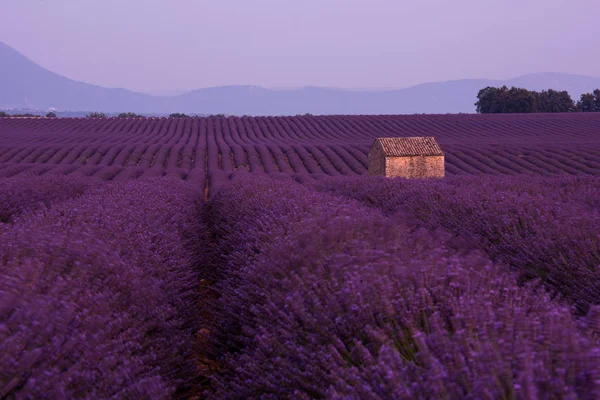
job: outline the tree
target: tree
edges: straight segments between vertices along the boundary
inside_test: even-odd
[[[106,114],[101,112],[91,112],[86,115],[86,118],[107,118]]]
[[[596,89],[591,93],[586,93],[581,95],[580,99],[577,103],[576,107],[577,111],[582,112],[600,112],[600,89]]]
[[[575,111],[575,104],[567,91],[557,91],[551,89],[538,93],[536,91],[536,111],[539,112],[553,113],[558,112],[570,112]]]
[[[505,85],[500,88],[488,87],[480,90],[477,96],[478,100],[475,104],[477,113],[523,113],[546,112],[570,112],[575,110],[575,105],[567,91],[556,91],[551,89],[541,92],[531,91],[523,88],[511,87],[509,90]]]
[[[6,113],[7,112],[0,111],[0,117],[7,117],[10,115]]]
[[[594,94],[590,93],[586,93],[581,95],[580,99],[577,103],[577,111],[582,112],[594,112],[596,107]]]
[[[141,115],[130,112],[125,112],[127,113],[121,113],[117,115],[117,118],[143,118],[143,116]]]
[[[188,118],[189,116],[183,113],[172,113],[168,116],[171,118]]]
[[[531,113],[536,112],[536,93],[522,88],[511,87],[507,94],[506,111],[508,113]]]
[[[489,86],[480,90],[477,95],[478,100],[475,104],[477,113],[506,113],[507,107],[506,105],[508,88],[505,85],[500,88],[492,87]]]
[[[55,113],[53,112],[48,112],[46,115],[47,118],[55,118],[57,117]]]

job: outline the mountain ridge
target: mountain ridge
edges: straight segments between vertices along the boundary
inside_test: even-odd
[[[121,88],[109,88],[73,80],[50,71],[37,64],[5,43],[0,41],[0,108],[25,108],[113,112],[160,113],[178,112],[212,114],[247,115],[344,114],[416,114],[474,113],[477,92],[487,86],[518,86],[533,90],[551,89],[568,91],[575,100],[582,94],[600,87],[600,78],[574,74],[550,72],[532,73],[508,79],[464,79],[424,83],[400,89],[359,90],[310,86],[282,89],[270,89],[256,85],[234,85],[207,87],[167,96],[161,96],[137,92]]]

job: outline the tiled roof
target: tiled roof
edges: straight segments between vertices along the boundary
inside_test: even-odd
[[[376,138],[374,143],[378,141],[381,143],[385,156],[443,156],[444,154],[438,143],[434,137],[393,137],[391,138]]]

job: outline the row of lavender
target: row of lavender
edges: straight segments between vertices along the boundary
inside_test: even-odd
[[[114,136],[108,131],[105,136],[89,138],[84,131],[77,137],[70,136],[64,143],[44,144],[44,137],[36,137],[35,144],[17,143],[10,147],[0,148],[0,163],[16,164],[20,163],[27,164],[90,165],[132,167],[166,169],[180,169],[186,171],[191,169],[220,170],[232,171],[238,169],[245,169],[254,172],[314,173],[321,172],[332,174],[358,174],[366,172],[366,152],[351,146],[332,145],[319,147],[311,145],[289,144],[279,145],[250,142],[245,142],[228,130],[226,124],[223,130],[220,124],[214,124],[210,121],[186,120],[185,125],[191,125],[191,129],[183,130],[181,125],[175,130],[151,132],[149,136],[140,135]],[[46,139],[56,140],[54,135],[46,135]]]
[[[22,143],[24,139],[44,139],[44,143],[59,143],[61,139],[86,132],[87,137],[93,140],[109,135],[114,137],[133,136],[147,137],[164,136],[175,131],[187,136],[208,131],[222,131],[226,135],[246,143],[291,141],[296,142],[369,141],[378,136],[422,136],[424,132],[437,137],[443,142],[450,141],[511,139],[519,142],[523,140],[532,141],[550,136],[562,141],[597,140],[599,117],[593,113],[575,114],[555,114],[421,115],[355,115],[276,117],[218,117],[196,118],[86,119],[67,118],[53,119],[18,119],[0,118],[0,129],[9,133],[0,143]]]
[[[367,178],[328,179],[302,186],[290,180],[282,181],[246,175],[220,187],[205,208],[205,218],[214,247],[210,255],[215,266],[215,295],[204,299],[212,313],[201,318],[203,351],[215,360],[211,389],[205,395],[211,398],[342,398],[346,399],[431,398],[574,398],[591,399],[600,398],[600,300],[598,179],[458,178],[439,183]]]
[[[214,138],[208,141],[208,147],[201,142],[207,138],[187,138],[183,145],[176,144],[184,138],[167,138],[167,143],[158,145],[132,144],[123,150],[120,145],[104,154],[93,147],[86,151],[82,145],[71,155],[68,149],[53,149],[59,156],[53,163],[34,158],[14,150],[12,158],[0,156],[0,177],[10,177],[24,174],[47,175],[66,175],[79,174],[96,177],[106,181],[132,179],[143,177],[172,176],[191,182],[212,192],[214,188],[238,175],[249,172],[255,174],[266,174],[279,179],[314,180],[326,176],[347,176],[366,175],[366,149],[361,154],[357,149],[351,156],[352,150],[337,145],[317,146],[291,145],[287,148],[270,144],[257,144],[252,147],[243,148],[235,145],[224,150],[218,146],[219,140]],[[549,146],[533,148],[525,146],[518,147],[496,146],[489,148],[450,145],[445,147],[446,155],[446,172],[447,176],[486,175],[600,175],[600,149],[592,147],[562,146]],[[28,149],[39,156],[52,157],[52,152]],[[78,155],[81,151],[86,152],[87,160]]]
[[[577,308],[579,313],[585,314],[591,305],[600,304],[600,212],[600,178],[589,176],[559,176],[550,178],[530,176],[510,177],[466,177],[433,181],[419,181],[391,180],[382,178],[326,179],[315,186],[320,191],[341,196],[381,210],[388,216],[401,212],[430,229],[443,228],[472,246],[484,250],[491,259],[507,264],[519,274],[520,280],[541,278],[550,290]]]
[[[165,137],[152,144],[144,142],[124,144],[117,141],[110,144],[67,144],[44,147],[40,145],[0,149],[0,165],[29,164],[57,165],[137,167],[144,169],[152,168],[162,170],[178,169],[185,171],[196,169],[224,170],[229,172],[241,169],[253,172],[314,173],[325,173],[329,175],[360,175],[366,173],[366,157],[370,144],[359,146],[332,144],[311,145],[293,144],[263,144],[241,145],[227,142],[220,136],[202,137]],[[450,174],[478,174],[482,173],[501,174],[532,173],[597,173],[600,166],[600,151],[597,146],[579,146],[566,144],[537,146],[473,146],[469,144],[450,144],[445,146],[447,168]]]
[[[0,223],[0,334],[1,396],[58,397],[186,397],[200,375],[193,365],[192,334],[199,332],[202,356],[218,361],[209,396],[216,398],[317,398],[399,398],[598,397],[600,314],[598,310],[598,193],[598,178],[521,179],[464,178],[439,182],[411,182],[371,178],[323,180],[307,186],[245,175],[221,186],[203,213],[212,237],[207,238],[198,213],[199,191],[181,181],[157,179],[106,184],[93,179],[70,177],[14,178],[1,181]],[[201,277],[216,281],[213,293],[201,302],[197,289]],[[537,284],[517,285],[539,275],[550,295]],[[194,268],[201,259],[212,268],[200,274]],[[198,314],[198,302],[211,311]],[[215,246],[202,246],[205,237]]]
[[[0,119],[0,176],[10,176],[24,170],[50,170],[58,166],[76,166],[70,170],[83,169],[83,173],[109,179],[121,174],[131,177],[167,174],[184,177],[192,170],[193,176],[220,171],[232,172],[242,170],[258,173],[292,174],[363,175],[367,172],[367,152],[374,136],[411,136],[434,135],[446,150],[446,169],[448,175],[480,174],[600,174],[599,131],[600,121],[597,116],[582,115],[552,115],[472,116],[468,115],[426,116],[363,116],[199,118],[172,119],[42,120],[37,119],[25,120]]]
[[[198,330],[199,260],[202,255],[200,211],[202,194],[193,185],[167,178],[107,183],[87,177],[31,176],[0,179],[0,398],[143,398],[166,399],[191,396],[199,375],[196,367],[193,335]]]

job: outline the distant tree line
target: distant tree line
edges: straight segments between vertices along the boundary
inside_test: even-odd
[[[169,118],[188,118],[191,116],[184,113],[171,113],[169,116]],[[222,118],[226,117],[225,114],[212,114],[210,115],[204,115],[207,117],[222,117]]]
[[[142,115],[131,112],[123,112],[125,113],[120,113],[116,115],[116,118],[144,118],[144,116]],[[86,113],[86,118],[108,118],[107,114],[106,114],[102,112],[91,112],[87,114]]]
[[[42,117],[42,115],[29,113],[21,113],[9,114],[3,111],[0,112],[0,117]],[[56,117],[56,114],[53,112],[49,112],[44,116],[49,118]]]
[[[28,113],[23,113],[9,114],[3,111],[0,112],[0,117],[41,117],[41,115],[39,115]]]
[[[99,112],[91,112],[87,114],[86,113],[86,118],[107,118],[107,116],[105,113]]]
[[[117,116],[117,118],[143,118],[144,116],[131,112],[127,112],[125,113],[119,113]]]
[[[131,112],[127,112],[125,113],[119,113],[115,118],[144,118],[144,116],[142,115]],[[86,118],[108,118],[107,114],[100,112],[91,112],[86,114]],[[184,113],[170,113],[168,118],[187,118],[192,117]],[[208,115],[214,117],[225,117],[225,114],[218,114],[216,115]]]
[[[126,112],[115,114],[110,115],[106,113],[102,112],[89,112],[84,116],[87,118],[107,118],[111,117],[115,118],[145,118],[146,116],[139,114],[131,112]],[[178,118],[201,117],[226,117],[225,114],[210,115],[202,114],[195,114],[191,116],[184,113],[172,113],[167,117],[172,118]],[[4,111],[0,111],[0,117],[40,117],[43,116],[38,114],[24,113],[20,113],[10,114]],[[45,117],[50,118],[56,118],[57,114],[51,111],[45,114]]]
[[[515,87],[507,88],[506,85],[499,88],[493,87],[487,87],[479,91],[477,97],[478,101],[475,104],[477,113],[545,113],[568,112],[600,112],[600,89],[596,89],[591,93],[582,94],[578,102],[576,102],[572,99],[567,91],[544,90],[540,92]]]
[[[164,117],[164,114],[153,114],[143,115],[132,112],[110,113],[94,111],[92,112],[62,112],[62,117],[66,113],[66,117],[74,117],[99,118],[148,118]],[[8,113],[4,111],[0,111],[0,117],[36,117],[57,118],[58,116],[56,111],[50,111],[46,113],[39,111],[36,114],[28,112],[19,111],[15,110],[14,113]],[[229,115],[223,114],[193,114],[189,115],[184,113],[170,113],[167,118],[199,118],[208,117],[225,118]]]

